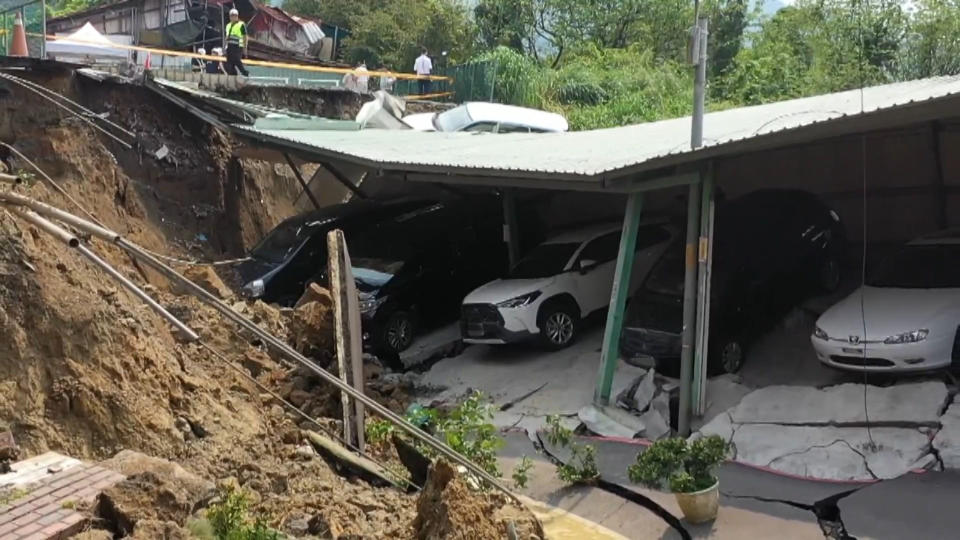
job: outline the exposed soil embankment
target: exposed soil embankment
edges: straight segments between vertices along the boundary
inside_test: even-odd
[[[299,536],[386,538],[412,538],[418,497],[390,488],[374,488],[362,480],[343,477],[303,440],[303,430],[317,427],[288,410],[249,378],[305,406],[327,430],[337,430],[338,396],[318,380],[281,363],[251,336],[238,333],[210,308],[180,293],[158,275],[138,269],[120,249],[97,239],[83,241],[201,335],[202,340],[221,353],[239,372],[203,347],[178,340],[166,322],[73,251],[0,208],[0,424],[12,430],[26,457],[51,450],[88,460],[103,460],[127,450],[173,461],[205,485],[226,482],[242,487],[251,500],[251,512],[267,517],[269,525]],[[14,146],[33,160],[98,220],[148,249],[173,256],[216,258],[235,255],[294,208],[283,172],[268,164],[232,160],[229,140],[137,87],[113,87],[36,79],[56,86],[136,133],[143,148],[151,153],[166,145],[169,157],[161,160],[123,148],[84,125],[13,89],[19,127]],[[201,512],[207,498],[181,491],[158,471],[137,471],[105,495],[97,515],[113,533],[139,538],[186,537],[186,519]],[[330,311],[316,302],[285,312],[263,304],[238,302],[208,267],[193,267],[187,274],[263,327],[328,366],[332,347]],[[79,210],[38,177],[17,188],[20,193],[80,214]],[[26,162],[14,159],[14,169],[30,170]],[[444,528],[426,536],[449,537]],[[367,391],[381,399],[373,383]],[[443,523],[460,523],[450,516]]]

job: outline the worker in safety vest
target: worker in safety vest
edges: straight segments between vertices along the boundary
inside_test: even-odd
[[[242,60],[246,52],[247,40],[247,32],[245,23],[239,20],[239,12],[236,8],[229,10],[230,22],[226,25],[225,32],[227,40],[226,59],[225,68],[228,75],[236,75],[238,71],[245,76],[249,76],[248,72],[244,66]]]

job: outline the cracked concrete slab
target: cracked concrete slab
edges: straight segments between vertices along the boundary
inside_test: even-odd
[[[773,386],[759,389],[746,395],[730,413],[734,423],[747,424],[765,423],[791,425],[824,425],[861,424],[866,421],[864,406],[864,385],[855,383],[848,383],[822,389],[794,386]],[[946,386],[941,380],[899,384],[888,387],[867,386],[867,404],[871,423],[910,425],[936,425],[948,394]]]
[[[841,480],[871,480],[877,478],[893,478],[908,472],[930,449],[929,437],[918,429],[877,427],[870,430],[875,447],[871,446],[866,428],[848,427],[834,427],[788,426],[769,424],[748,424],[733,428],[732,441],[736,448],[738,461],[806,477]],[[722,429],[722,421],[717,423],[717,430]]]
[[[949,469],[960,469],[960,400],[955,397],[952,403],[941,418],[942,427],[933,440],[933,446],[937,451],[944,468]]]

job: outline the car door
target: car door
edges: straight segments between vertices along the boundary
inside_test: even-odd
[[[571,270],[574,287],[573,295],[581,307],[584,316],[608,305],[615,271],[615,263],[619,246],[620,232],[614,231],[600,236],[588,242],[578,255]]]

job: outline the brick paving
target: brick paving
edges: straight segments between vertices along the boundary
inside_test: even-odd
[[[124,479],[123,475],[96,465],[78,464],[43,478],[31,485],[26,494],[0,507],[0,540],[56,540],[68,538],[84,529],[87,524],[86,516],[73,509],[83,503],[92,503],[101,491]]]

